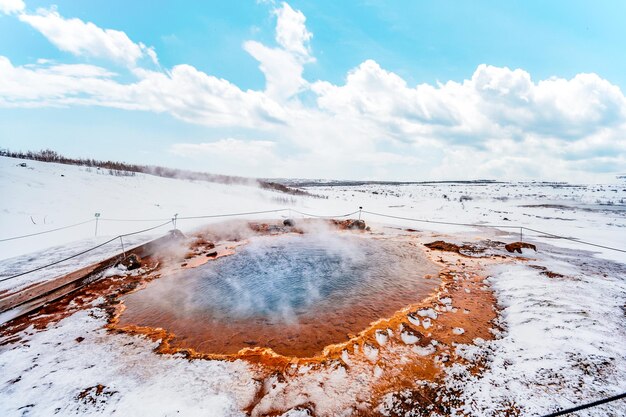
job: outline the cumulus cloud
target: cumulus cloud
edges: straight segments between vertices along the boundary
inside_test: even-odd
[[[0,12],[6,14],[13,14],[21,12],[25,9],[25,4],[23,0],[0,0]]]
[[[309,42],[313,35],[308,30],[306,26],[306,19],[303,13],[295,10],[287,3],[283,2],[280,7],[274,10],[274,14],[277,16],[276,33],[276,41],[287,51],[300,56],[307,60],[311,59]]]
[[[594,74],[579,74],[570,80],[553,78],[535,83],[527,72],[522,70],[480,65],[470,78],[460,83],[449,82],[435,86],[423,84],[410,88],[399,75],[382,69],[376,62],[368,60],[349,73],[345,84],[340,86],[321,81],[313,84],[312,89],[317,95],[318,107],[332,114],[351,114],[391,128],[389,133],[407,140],[417,140],[431,136],[450,141],[468,141],[488,137],[502,137],[522,139],[530,134],[559,137],[565,139],[579,139],[604,129],[621,126],[626,120],[626,102],[620,88]]]
[[[303,13],[290,7],[287,3],[283,2],[279,7],[274,9],[273,14],[277,17],[275,39],[279,46],[272,48],[255,41],[248,41],[244,43],[244,49],[259,62],[259,68],[264,73],[266,80],[266,94],[276,100],[281,101],[286,101],[305,89],[309,83],[302,76],[305,63],[314,62],[311,52],[309,42],[312,36],[305,26],[306,19]]]
[[[138,81],[130,83],[121,83],[114,78],[112,73],[103,68],[84,64],[14,66],[8,58],[0,56],[0,107],[26,107],[88,105],[104,106],[132,110],[141,110],[161,113],[166,112],[184,121],[211,126],[245,126],[258,128],[269,124],[280,123],[285,118],[283,109],[260,92],[242,90],[228,81],[206,74],[188,65],[179,65],[166,72],[161,72],[138,69],[134,71]]]
[[[135,66],[141,57],[148,57],[154,64],[158,63],[155,51],[141,43],[134,43],[124,32],[112,29],[103,29],[91,22],[85,22],[77,18],[66,19],[53,9],[40,9],[34,14],[23,13],[19,16],[20,20],[30,25],[37,30],[59,49],[78,56],[82,56],[107,59],[131,67]]]

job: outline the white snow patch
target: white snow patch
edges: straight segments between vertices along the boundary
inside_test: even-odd
[[[433,319],[437,319],[437,313],[434,309],[430,308],[426,309],[422,309],[418,311],[417,312],[418,315],[422,317],[428,317]]]
[[[411,323],[416,326],[420,326],[420,319],[414,315],[412,314],[408,314],[407,317],[410,323]]]
[[[367,359],[373,362],[374,362],[378,359],[379,351],[376,347],[373,346],[368,344],[364,344],[363,348],[363,352]]]
[[[420,340],[418,336],[412,333],[411,333],[405,331],[401,332],[401,340],[406,344],[414,344],[418,342]]]
[[[388,341],[388,337],[387,333],[381,330],[377,330],[375,334],[375,337],[377,342],[380,346],[384,346],[387,342]]]

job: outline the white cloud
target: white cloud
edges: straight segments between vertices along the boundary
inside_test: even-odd
[[[7,14],[13,14],[21,12],[25,9],[25,4],[23,0],[0,0],[0,12]]]
[[[275,9],[274,12],[277,17],[276,32],[276,41],[287,51],[301,56],[306,60],[310,59],[310,49],[309,42],[313,35],[306,27],[306,19],[304,15],[301,11],[297,11],[292,8],[284,1],[280,7]]]
[[[88,105],[104,106],[132,110],[141,110],[161,113],[166,112],[184,121],[211,126],[238,126],[259,128],[281,122],[285,116],[283,109],[260,92],[242,90],[225,80],[210,76],[188,65],[180,65],[165,73],[140,69],[133,71],[139,80],[125,85],[112,78],[112,73],[100,67],[82,64],[53,66],[41,65],[15,66],[5,57],[0,57],[0,107],[26,107]]]
[[[283,102],[292,97],[306,88],[307,83],[302,76],[303,70],[303,63],[292,54],[279,48],[270,48],[256,41],[249,41],[244,44],[244,49],[260,63],[259,67],[264,74],[266,79],[266,86],[265,93],[274,99]]]
[[[302,12],[292,9],[287,3],[283,2],[280,7],[274,9],[273,13],[277,18],[275,38],[280,47],[272,48],[255,41],[244,42],[244,49],[260,63],[259,68],[264,73],[266,80],[266,94],[274,99],[282,102],[286,101],[307,88],[308,84],[302,75],[305,64],[314,61],[310,49],[309,42],[312,36],[305,26],[306,19]]]
[[[141,58],[147,57],[157,64],[156,54],[152,48],[146,46],[142,43],[134,43],[124,32],[112,29],[103,29],[90,22],[85,22],[77,18],[66,19],[55,10],[40,9],[34,14],[25,13],[18,16],[20,20],[30,25],[41,33],[52,43],[61,50],[80,56],[108,59],[130,67],[134,67]]]
[[[391,136],[415,141],[431,136],[454,142],[482,142],[481,137],[509,137],[521,139],[529,134],[559,137],[563,139],[579,139],[603,129],[620,126],[626,121],[626,101],[620,89],[594,74],[580,74],[570,80],[554,78],[534,83],[528,73],[519,69],[513,70],[480,64],[471,78],[460,83],[454,82],[433,86],[426,84],[410,87],[396,74],[383,70],[376,62],[369,60],[350,72],[344,85],[340,86],[318,81],[312,85],[320,108],[332,114],[351,114],[387,127]]]

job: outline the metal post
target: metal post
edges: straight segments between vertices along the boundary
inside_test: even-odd
[[[523,227],[520,227],[520,242],[523,242]]]
[[[99,216],[100,218],[100,213],[95,213],[95,222],[96,220],[95,227],[95,232],[94,236],[98,237],[97,236],[98,226]]]
[[[361,214],[363,206],[362,208],[360,205],[359,210],[359,222],[361,219]]]
[[[178,213],[176,213],[172,219],[172,222],[175,230],[177,229],[177,225],[176,227]]]
[[[121,246],[122,246],[123,257],[126,258],[124,245],[123,240],[123,238],[120,234],[119,238],[120,237]]]

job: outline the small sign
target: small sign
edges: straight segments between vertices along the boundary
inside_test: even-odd
[[[95,217],[98,218],[96,217],[100,217],[100,213],[95,213]]]

